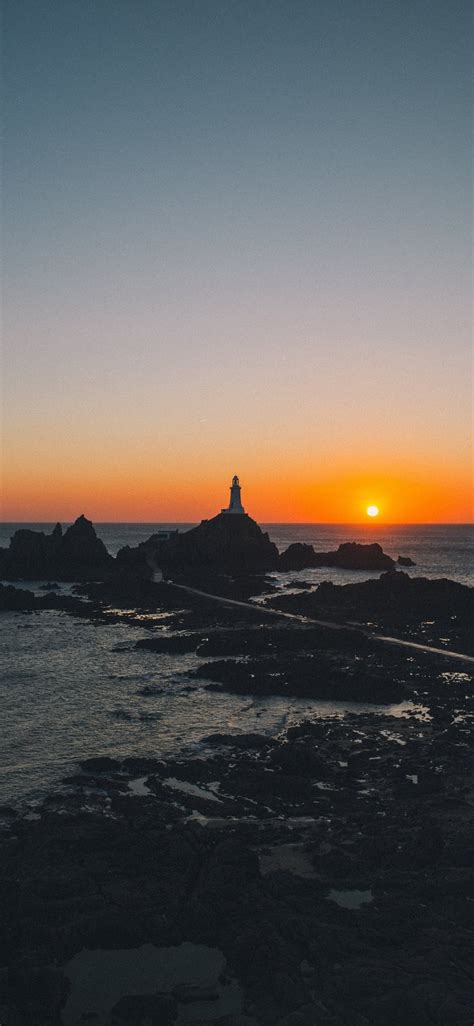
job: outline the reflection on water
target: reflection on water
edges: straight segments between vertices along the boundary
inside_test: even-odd
[[[357,910],[364,904],[370,904],[373,900],[373,895],[371,890],[361,891],[363,890],[336,890],[332,889],[327,897],[329,900],[333,901],[341,907],[350,910]]]
[[[193,654],[175,655],[133,649],[136,640],[144,634],[139,624],[95,624],[54,611],[45,611],[38,614],[4,613],[0,619],[0,643],[4,656],[4,672],[0,685],[3,724],[0,760],[0,802],[12,802],[59,786],[62,777],[71,771],[78,760],[97,755],[166,757],[185,746],[197,746],[202,738],[214,732],[253,732],[275,734],[308,715],[332,716],[345,710],[361,711],[365,708],[397,715],[412,709],[410,703],[380,707],[274,696],[251,700],[246,696],[209,692],[189,675],[203,660]]]

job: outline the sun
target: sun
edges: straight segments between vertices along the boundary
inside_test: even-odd
[[[374,505],[369,505],[367,508],[367,512],[368,516],[373,517],[377,517],[379,514],[379,510],[378,506]]]

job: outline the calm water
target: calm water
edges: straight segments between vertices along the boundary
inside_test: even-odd
[[[60,786],[61,777],[72,770],[77,760],[96,754],[166,756],[183,747],[198,745],[202,736],[215,731],[229,732],[252,731],[275,733],[308,713],[329,714],[352,706],[277,697],[262,700],[207,692],[188,675],[202,660],[193,655],[173,656],[134,650],[133,645],[145,633],[141,625],[95,625],[53,610],[35,614],[7,613],[0,615],[0,645],[4,656],[0,692],[2,715],[0,758],[0,802],[33,801],[47,790]],[[472,584],[472,562],[470,556],[470,528],[461,526],[359,527],[327,525],[266,525],[271,537],[281,549],[296,540],[312,542],[317,549],[330,549],[347,540],[378,541],[390,555],[409,555],[419,564],[411,572],[433,577],[442,576]],[[113,554],[124,544],[136,544],[150,535],[158,524],[99,524],[97,531]],[[370,574],[322,570],[280,576],[282,583],[298,576],[311,580],[331,579],[340,582],[367,578]],[[2,525],[0,535],[0,545],[7,545],[11,534],[19,525]],[[148,698],[139,693],[146,684],[160,689],[160,693]],[[24,525],[50,530],[53,525]],[[156,621],[159,627],[166,625],[164,619]]]

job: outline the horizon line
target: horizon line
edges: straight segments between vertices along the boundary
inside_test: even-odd
[[[375,521],[371,520],[355,521],[272,521],[263,520],[259,521],[266,526],[365,526],[370,527],[429,526],[453,526],[474,527],[474,521]],[[215,518],[211,517],[194,520],[182,521],[169,519],[163,520],[96,520],[86,517],[91,523],[105,525],[153,525],[168,524],[193,525]],[[48,525],[54,523],[75,523],[67,518],[54,518],[49,520],[0,520],[0,525],[25,524],[41,524]]]

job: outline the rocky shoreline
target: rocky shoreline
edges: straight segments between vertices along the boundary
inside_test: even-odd
[[[53,579],[39,593],[0,585],[0,608],[34,614],[52,609],[97,625],[138,624],[144,629],[134,648],[139,659],[158,661],[163,654],[194,653],[204,661],[188,675],[219,699],[225,691],[264,698],[276,695],[365,703],[365,712],[308,719],[277,735],[209,732],[194,751],[184,749],[172,758],[98,755],[72,767],[61,788],[25,814],[9,805],[0,808],[1,907],[0,1018],[2,1026],[191,1026],[333,1026],[472,1026],[474,983],[472,968],[473,847],[474,795],[471,752],[474,716],[471,667],[442,655],[396,647],[376,636],[384,632],[468,652],[472,590],[448,581],[427,581],[390,570],[377,580],[340,587],[329,585],[276,594],[264,573],[189,569],[187,581],[244,605],[234,605],[132,572],[128,570],[78,584],[71,594],[62,593]],[[152,687],[141,692],[152,706],[160,690]]]
[[[472,940],[472,767],[468,758],[473,718],[463,711],[463,688],[445,686],[444,699],[402,718],[364,714],[303,723],[280,737],[212,735],[206,739],[207,754],[199,758],[151,759],[89,759],[68,782],[66,794],[46,799],[33,822],[11,815],[2,838],[3,954],[11,969],[2,971],[2,1021],[9,1026],[69,1026],[68,1006],[83,1010],[76,1023],[178,1023],[184,1007],[195,1025],[206,1020],[229,1026],[410,1023],[468,1026],[472,1019],[473,985],[469,945]],[[238,980],[239,1008],[224,1016],[211,1013],[219,1009],[216,985],[155,995],[155,1012],[137,995],[122,994],[106,1021],[98,1020],[87,996],[77,997],[67,969],[82,950],[132,952],[146,944],[161,952],[187,943],[219,950],[225,960],[225,980]]]

